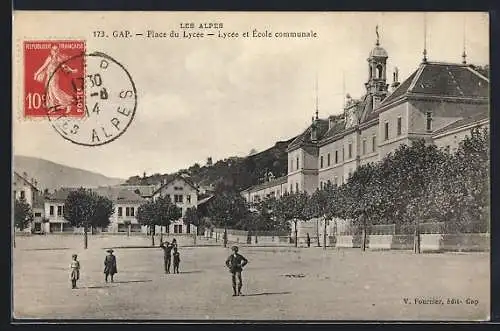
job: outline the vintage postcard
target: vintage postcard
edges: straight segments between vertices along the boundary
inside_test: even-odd
[[[162,321],[301,321],[485,321],[490,319],[490,134],[489,13],[476,12],[130,12],[13,11],[13,31],[12,300],[13,321],[131,320]]]

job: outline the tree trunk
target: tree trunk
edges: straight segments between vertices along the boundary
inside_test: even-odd
[[[319,218],[316,219],[316,224],[317,240],[317,247],[321,247],[320,243],[319,230]]]
[[[87,249],[88,247],[88,225],[84,225],[84,249]]]
[[[298,234],[297,225],[297,221],[295,221],[295,225],[294,229],[295,233],[295,247],[298,247]]]
[[[194,244],[196,247],[196,242],[198,234],[198,226],[197,226],[194,232]],[[190,226],[189,224],[188,226]]]
[[[163,242],[163,226],[160,226],[160,242]]]
[[[419,228],[419,224],[417,223],[414,234],[414,252],[418,254],[422,253],[421,252],[421,243],[420,245],[421,240]]]
[[[127,230],[127,237],[131,236],[130,235],[130,229],[131,225],[129,224],[128,223]]]
[[[327,242],[327,235],[326,231],[327,229],[326,222],[326,218],[323,219],[324,224],[324,228],[323,241],[323,246],[324,250],[326,250]]]
[[[365,251],[366,249],[366,228],[367,227],[363,226],[362,233],[362,240],[361,247],[362,251]]]
[[[151,231],[151,235],[152,245],[154,248],[155,244],[154,238],[155,234],[155,225],[151,225],[153,226],[150,226],[151,229],[150,233]]]
[[[225,224],[224,231],[224,236],[223,240],[224,239],[223,241],[224,247],[227,247],[227,227]]]

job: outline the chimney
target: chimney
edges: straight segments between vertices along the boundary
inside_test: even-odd
[[[398,69],[396,66],[393,73],[393,84],[392,82],[391,86],[393,92],[400,84],[399,80],[398,79]]]
[[[328,128],[329,130],[334,126],[335,122],[335,117],[336,116],[332,115],[330,117],[329,115],[328,122]]]
[[[312,117],[311,134],[311,140],[312,142],[316,142],[317,140],[317,131],[315,119],[316,118]]]

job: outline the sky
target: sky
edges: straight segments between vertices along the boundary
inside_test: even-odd
[[[252,148],[262,152],[278,141],[290,139],[307,128],[316,109],[316,78],[319,114],[322,118],[341,113],[345,93],[357,99],[364,94],[368,71],[367,58],[376,41],[375,27],[379,25],[380,43],[388,52],[387,76],[392,84],[392,72],[397,66],[401,82],[421,64],[425,34],[429,61],[460,63],[465,43],[468,63],[484,65],[489,63],[489,18],[487,13],[365,13],[359,12],[277,13],[179,12],[175,13],[147,12],[65,12],[16,12],[14,16],[13,57],[14,69],[13,154],[38,157],[66,165],[96,172],[112,177],[127,178],[138,174],[171,173],[198,162],[203,165],[210,155],[214,161],[232,156],[247,156]],[[86,41],[87,52],[100,51],[113,57],[127,68],[137,88],[138,102],[135,118],[125,133],[114,141],[102,146],[91,147],[79,146],[61,138],[46,119],[36,120],[23,118],[22,46],[22,40],[80,38]],[[292,39],[268,38],[240,38],[233,39],[207,38],[199,40],[158,38],[102,39],[93,37],[93,30],[104,30],[110,34],[115,30],[171,32],[178,29],[182,22],[223,22],[223,32],[265,31],[280,32],[316,31],[317,38]]]

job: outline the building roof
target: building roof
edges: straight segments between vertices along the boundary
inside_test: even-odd
[[[488,107],[478,107],[477,111],[463,118],[459,118],[455,121],[433,132],[434,135],[438,135],[452,130],[457,129],[468,126],[474,123],[480,122],[480,121],[489,119],[489,114]]]
[[[160,186],[153,192],[153,196],[154,195],[158,192],[165,187],[169,185],[175,180],[182,180],[197,191],[198,191],[198,189],[196,185],[187,177],[179,175],[175,175]]]
[[[283,184],[287,182],[287,175],[280,177],[263,183],[252,186],[243,191],[244,192],[257,191],[265,189],[271,187]]]
[[[301,146],[305,144],[309,144],[313,143],[311,137],[312,123],[305,131],[294,139],[288,146],[288,150],[294,149]],[[328,119],[318,119],[314,121],[317,126],[317,141],[321,140],[322,138],[328,130]]]
[[[119,187],[127,190],[135,192],[137,189],[139,192],[140,196],[145,197],[152,197],[154,192],[157,187],[157,185],[120,185]]]
[[[372,49],[369,55],[371,57],[383,57],[387,58],[388,56],[388,54],[386,50],[382,47],[378,45]]]
[[[391,94],[383,100],[380,106],[385,106],[398,99],[408,95],[434,96],[443,97],[470,98],[489,98],[489,80],[468,65],[460,64],[433,62],[421,63],[417,70],[407,79]]]
[[[107,197],[108,198],[115,203],[142,203],[146,200],[134,192],[130,190],[117,187],[97,187],[90,190],[101,196]],[[61,202],[65,201],[68,196],[70,192],[78,190],[76,188],[62,188],[57,190],[45,199],[49,201],[54,201]]]
[[[199,201],[198,202],[197,206],[203,205],[204,204],[211,200],[211,199],[215,197],[215,195],[211,195]]]
[[[18,173],[19,172],[14,171],[14,177],[19,180],[24,181],[26,183],[35,190],[37,191],[41,191],[37,187],[26,178]]]

